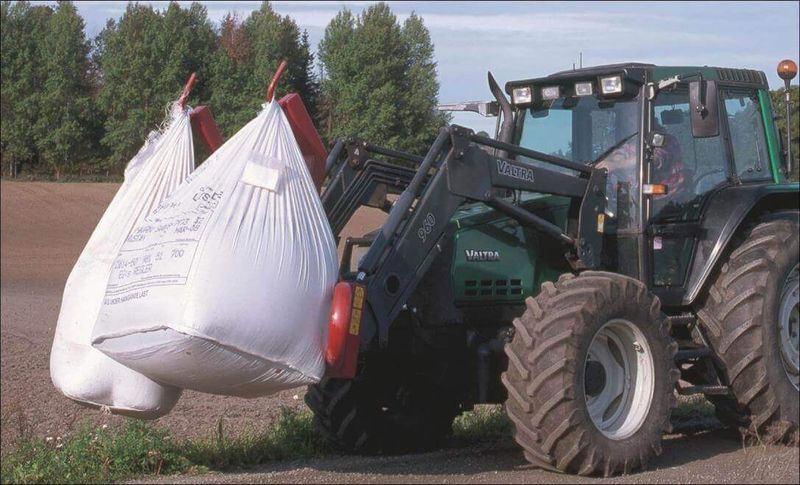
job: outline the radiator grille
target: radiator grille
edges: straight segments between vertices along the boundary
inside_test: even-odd
[[[480,280],[464,280],[465,296],[470,297],[485,297],[498,296],[502,297],[523,295],[522,279],[482,279]]]

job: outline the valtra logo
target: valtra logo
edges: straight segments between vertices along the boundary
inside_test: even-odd
[[[500,260],[500,256],[499,251],[491,250],[473,250],[469,249],[465,250],[465,254],[467,262],[494,262]]]
[[[497,171],[499,174],[525,181],[534,182],[534,174],[532,169],[513,165],[503,160],[496,160],[497,167]]]

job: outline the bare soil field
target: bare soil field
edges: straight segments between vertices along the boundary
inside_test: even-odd
[[[20,436],[64,436],[81,423],[118,425],[123,419],[75,404],[56,391],[49,379],[49,353],[66,278],[96,224],[119,185],[4,182],[0,184],[0,406],[3,455],[13,448]],[[531,468],[510,439],[482,446],[458,447],[428,454],[370,458],[333,456],[318,459],[281,463],[242,472],[164,478],[169,481],[252,482],[519,482],[523,483],[572,482],[576,479]],[[680,482],[689,483],[800,482],[798,448],[760,447],[742,448],[740,441],[724,430],[689,436],[678,435],[665,437],[664,454],[650,465],[654,470],[620,478],[617,482]],[[172,412],[154,423],[170,429],[176,437],[211,435],[221,419],[227,435],[246,429],[260,430],[279,415],[281,407],[303,408],[303,388],[264,398],[245,399],[186,392]],[[345,235],[360,235],[379,226],[384,215],[376,210],[362,210],[346,228]]]

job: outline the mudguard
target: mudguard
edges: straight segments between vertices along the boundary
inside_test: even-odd
[[[717,264],[737,231],[745,221],[757,213],[785,209],[800,210],[800,184],[770,184],[752,184],[730,187],[721,190],[712,196],[707,205],[701,223],[703,235],[698,244],[692,264],[683,299],[681,305],[691,305],[697,299]]]

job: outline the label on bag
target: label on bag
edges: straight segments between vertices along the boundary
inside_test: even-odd
[[[277,192],[280,184],[283,164],[280,160],[272,157],[266,157],[259,155],[253,154],[245,167],[240,182],[265,189],[273,192]]]

